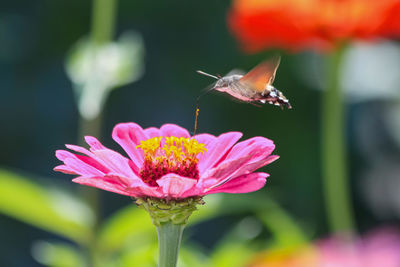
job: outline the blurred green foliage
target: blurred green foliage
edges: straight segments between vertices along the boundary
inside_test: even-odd
[[[13,173],[9,171],[1,170],[0,175],[0,212],[32,225],[65,237],[74,242],[74,246],[65,242],[39,241],[34,244],[32,250],[34,258],[41,263],[47,266],[57,267],[62,266],[88,266],[87,257],[98,266],[132,266],[133,262],[139,266],[155,266],[157,257],[157,238],[155,228],[146,212],[132,204],[118,211],[105,220],[96,232],[92,220],[87,218],[93,211],[82,203],[77,203],[78,195],[66,197],[68,193],[60,187],[48,186],[30,181],[27,177]],[[306,242],[302,232],[285,212],[273,201],[262,194],[257,194],[249,197],[245,195],[240,199],[228,195],[224,196],[218,195],[206,197],[206,205],[200,207],[190,219],[188,227],[198,224],[211,219],[227,215],[250,213],[271,232],[275,240],[272,244],[279,245],[285,245]],[[180,257],[181,266],[241,266],[249,256],[255,253],[261,245],[253,239],[257,236],[240,235],[238,227],[234,227],[232,231],[228,232],[209,259],[195,246],[185,246]],[[88,254],[78,248],[89,244],[92,251]],[[241,231],[252,231],[251,227],[244,227]]]
[[[45,188],[43,185],[37,184],[22,176],[17,175],[7,171],[0,170],[0,211],[3,213],[25,222],[41,228],[64,236],[78,243],[84,243],[88,242],[92,226],[89,219],[87,218],[88,214],[81,214],[89,209],[82,208],[83,203],[78,203],[78,198],[58,196],[54,193],[52,188]]]

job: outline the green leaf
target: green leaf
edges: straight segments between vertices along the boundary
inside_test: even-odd
[[[296,245],[306,243],[308,239],[303,231],[289,214],[270,198],[261,192],[255,193],[237,196],[238,195],[224,195],[220,202],[219,214],[222,215],[249,212],[253,213],[262,221],[264,225],[274,236],[277,242],[285,246],[291,244]]]
[[[211,256],[212,266],[223,266],[240,267],[245,266],[245,263],[248,262],[249,258],[255,254],[258,249],[257,242],[254,242],[253,238],[257,236],[260,230],[261,229],[251,229],[254,228],[259,228],[262,226],[257,226],[257,224],[262,224],[258,222],[251,216],[245,218],[240,221],[224,236],[223,240],[218,243],[214,251]]]
[[[100,251],[104,251],[111,252],[119,249],[131,239],[138,238],[152,238],[156,241],[156,228],[152,223],[149,214],[144,210],[138,208],[133,204],[118,211],[100,228],[98,239],[98,247]]]
[[[240,267],[244,265],[254,253],[244,242],[222,242],[216,249],[211,258],[212,262],[212,266],[221,266]]]
[[[31,181],[26,177],[7,171],[0,169],[0,213],[4,214],[47,231],[58,234],[80,243],[88,242],[91,231],[92,219],[90,210],[76,199],[72,198],[62,191],[40,185]]]
[[[135,246],[135,247],[125,251],[122,255],[121,258],[121,263],[120,267],[130,266],[151,267],[157,266],[157,260],[158,250],[157,243],[153,242],[152,244],[143,243],[142,245]]]
[[[296,246],[307,243],[307,238],[298,225],[285,213],[278,209],[274,209],[267,213],[257,213],[257,216],[272,233],[274,236],[275,240],[278,244],[276,245],[287,247]]]
[[[193,246],[187,245],[184,244],[181,248],[179,253],[178,266],[179,267],[212,267],[210,262],[204,254],[197,248]]]
[[[83,255],[79,251],[78,249],[68,244],[62,243],[52,243],[44,241],[38,241],[33,244],[32,251],[33,257],[40,263],[47,266],[54,267],[82,267],[86,266],[85,264]]]

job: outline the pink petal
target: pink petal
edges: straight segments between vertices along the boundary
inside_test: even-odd
[[[152,187],[143,182],[141,179],[136,179],[128,178],[123,176],[119,173],[110,173],[102,177],[87,177],[92,179],[94,178],[98,180],[95,185],[89,184],[86,185],[98,187],[105,190],[112,191],[117,193],[123,191],[127,195],[134,197],[145,196],[162,197],[161,190],[157,187]],[[100,187],[102,183],[108,188]],[[81,175],[80,179],[84,178]]]
[[[224,184],[231,180],[235,179],[238,177],[249,174],[262,167],[278,159],[280,156],[270,156],[263,160],[251,163],[252,157],[248,157],[246,162],[246,157],[228,162],[220,165],[215,168],[215,173],[211,173],[210,177],[204,177],[199,179],[204,183],[208,183],[209,184],[208,180],[215,181],[212,187],[216,187],[220,185]]]
[[[133,177],[125,177],[123,176],[119,173],[108,173],[108,174],[104,176],[104,179],[111,182],[119,184],[124,187],[126,191],[130,191],[131,187],[132,188],[140,187],[145,189],[142,190],[152,189],[153,190],[154,188],[143,182],[140,178],[134,179],[131,178]]]
[[[217,180],[218,181],[230,176],[234,173],[239,169],[244,166],[251,160],[252,156],[248,154],[248,156],[237,159],[225,161],[220,164],[216,167],[205,171],[200,178],[200,180],[203,180],[208,178],[212,178]]]
[[[250,154],[249,156],[234,160],[225,161],[216,167],[207,171],[202,175],[204,176],[200,178],[199,182],[206,184],[213,183],[211,187],[216,187],[236,178],[237,177],[249,174],[262,167],[278,159],[280,157],[274,155],[262,160],[256,162],[252,162],[253,158]]]
[[[74,179],[71,181],[81,184],[98,188],[108,191],[124,195],[126,195],[130,196],[131,194],[127,192],[126,191],[124,187],[116,183],[109,181],[105,180],[104,177],[100,177],[96,176],[92,177],[86,177],[82,176]]]
[[[255,191],[260,189],[266,184],[266,179],[269,175],[267,173],[263,173],[259,172],[260,173],[253,173],[246,175],[241,176],[231,180],[219,186],[209,190],[203,193],[204,195],[218,193],[246,193]]]
[[[63,161],[67,158],[75,157],[76,156],[72,153],[68,151],[64,150],[56,150],[56,154],[55,152],[57,158],[61,161]]]
[[[109,169],[104,166],[100,163],[99,162],[97,157],[93,153],[82,147],[73,145],[68,145],[67,143],[66,147],[77,152],[84,154],[86,154],[88,157],[80,155],[72,154],[75,157],[92,166],[104,173],[108,173],[109,171]]]
[[[67,174],[77,174],[76,172],[69,167],[65,165],[58,165],[60,166],[56,166],[56,167],[52,169],[55,171],[61,172]]]
[[[103,176],[103,179],[110,182],[114,184],[114,183],[118,184],[124,188],[126,188],[130,186],[133,183],[131,178],[126,177],[121,175],[121,173],[112,173],[112,172]]]
[[[151,127],[144,129],[144,132],[150,140],[150,138],[158,137],[162,135],[159,129],[154,127]]]
[[[226,159],[234,159],[249,155],[249,154],[253,154],[255,152],[260,151],[259,156],[257,159],[255,156],[254,161],[260,160],[258,159],[264,158],[271,154],[275,147],[274,143],[270,140],[266,138],[262,137],[254,137],[247,140],[240,142],[233,146],[231,151],[227,155]]]
[[[108,171],[108,169],[103,166],[97,162],[97,161],[92,158],[86,156],[78,155],[72,153],[68,151],[62,150],[57,150],[56,153],[56,157],[60,160],[64,162],[67,167],[71,170],[69,171],[73,171],[77,174],[83,174],[84,171],[87,174],[97,175],[105,173],[109,172]],[[80,169],[81,166],[81,171]]]
[[[93,152],[97,159],[112,172],[118,174],[122,176],[127,177],[134,179],[140,179],[138,176],[138,172],[135,173],[132,169],[129,163],[130,160],[124,157],[118,153],[114,151],[107,149],[103,149],[105,150],[97,150]]]
[[[217,184],[218,180],[210,178],[202,181],[200,179],[195,186],[189,189],[181,195],[181,198],[185,198],[187,197],[204,195],[204,192],[208,189],[212,187],[213,185]]]
[[[180,138],[178,137],[182,137],[189,138],[190,136],[189,132],[185,129],[177,125],[173,124],[164,124],[160,129],[161,134],[165,137],[174,136]]]
[[[206,147],[208,151],[198,156],[199,160],[198,166],[200,174],[201,175],[204,171],[217,165],[219,162],[238,140],[242,137],[242,133],[238,132],[228,132],[219,136],[214,140],[210,142],[208,146]]]
[[[179,198],[183,196],[184,193],[195,186],[197,182],[197,180],[180,176],[176,174],[170,173],[157,180],[157,184],[160,186],[165,197]]]
[[[139,125],[135,123],[120,123],[115,126],[113,130],[112,136],[115,141],[122,147],[129,156],[135,165],[139,168],[143,163],[144,159],[144,155],[142,150],[136,148],[136,146],[140,144],[140,141],[148,139],[147,135]]]
[[[103,146],[95,137],[89,136],[85,136],[85,140],[90,146],[92,151],[93,150],[98,150],[105,149],[107,148]]]
[[[250,160],[247,164],[240,168],[230,177],[227,179],[232,179],[236,177],[248,174],[257,170],[258,169],[271,163],[280,158],[276,155],[272,155],[260,161],[253,162],[253,159]]]
[[[206,148],[208,148],[211,142],[215,141],[217,137],[216,137],[213,135],[205,133],[201,134],[199,134],[192,137],[199,142],[204,144]]]
[[[103,176],[104,174],[96,168],[88,164],[87,164],[80,160],[76,158],[68,158],[64,160],[65,165],[69,167],[73,171],[77,174],[85,176]]]
[[[93,153],[92,153],[86,149],[82,147],[74,145],[66,144],[65,146],[69,149],[86,155],[92,157],[93,155]]]
[[[219,181],[215,184],[222,184],[237,177],[251,173],[260,168],[272,162],[273,162],[279,158],[279,156],[274,155],[268,157],[265,159],[256,162],[252,162],[253,159],[251,158],[245,163],[240,165],[234,166],[235,163],[242,162],[239,160],[235,160],[225,165],[221,164],[215,168],[218,174],[222,174],[218,177],[216,176],[204,177],[200,180],[206,181],[210,179]],[[233,169],[233,171],[229,173],[229,169]],[[223,168],[222,170],[219,170],[222,165]]]
[[[163,192],[162,194],[161,188],[157,187],[151,187],[147,185],[145,186],[136,186],[128,187],[126,190],[131,196],[136,197],[148,196],[151,197],[162,198],[163,196]]]

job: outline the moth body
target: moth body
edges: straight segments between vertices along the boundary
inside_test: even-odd
[[[251,103],[260,103],[264,104],[267,103],[282,107],[292,108],[288,99],[284,96],[282,92],[275,88],[272,84],[274,80],[276,72],[280,62],[280,58],[278,57],[271,60],[263,62],[244,75],[235,74],[222,77],[217,77],[198,70],[198,73],[215,78],[217,80],[211,90],[215,90],[221,92],[226,93],[241,101]]]

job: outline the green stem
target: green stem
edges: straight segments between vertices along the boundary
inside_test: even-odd
[[[87,145],[84,141],[84,136],[88,135],[93,136],[94,136],[98,139],[101,139],[101,133],[103,117],[103,113],[100,111],[98,116],[97,116],[93,119],[85,119],[84,117],[80,117],[79,120],[78,124],[79,140],[79,144],[85,146]]]
[[[176,267],[177,263],[180,244],[182,236],[183,230],[185,226],[184,224],[179,224],[179,225],[168,222],[161,225],[157,227],[158,238],[159,248],[159,267]]]
[[[106,44],[112,41],[114,33],[117,4],[117,0],[93,0],[92,13],[92,21],[90,37],[93,42],[99,45]],[[92,135],[100,139],[102,123],[102,112],[101,110],[96,118],[89,120],[81,117],[79,121],[79,143],[83,143],[83,137],[86,135]],[[91,188],[85,188],[81,190],[83,196],[92,209],[95,215],[95,224],[93,228],[94,237],[96,234],[99,223],[100,212],[99,197],[99,190]],[[99,258],[96,252],[95,240],[92,240],[85,249],[88,251],[88,266],[92,267],[99,265]]]
[[[341,48],[329,55],[327,59],[329,64],[328,67],[328,86],[323,94],[322,105],[322,169],[326,208],[329,224],[333,232],[352,232],[354,228],[354,221],[352,209],[347,169],[347,165],[345,133],[345,109],[339,83],[340,67],[345,51],[345,46]]]
[[[84,147],[88,145],[84,142],[84,136],[91,135],[89,136],[94,136],[99,139],[101,139],[102,115],[101,110],[99,114],[96,118],[89,120],[82,117],[79,118],[78,127],[78,135],[79,139],[78,144]],[[84,198],[86,202],[92,209],[95,216],[95,220],[97,223],[100,212],[100,208],[99,201],[100,203],[99,195],[99,191],[97,188],[85,187],[80,187],[81,191]],[[97,228],[97,225],[94,226]]]
[[[117,0],[94,0],[93,4],[92,15],[92,24],[91,35],[92,41],[98,44],[103,44],[112,41],[114,33],[115,25],[115,21],[117,5]]]
[[[111,42],[114,34],[117,0],[94,0],[92,10],[92,22],[91,35],[92,41],[101,44]],[[81,117],[79,121],[79,143],[85,146],[83,139],[84,135],[92,135],[100,139],[102,123],[102,114],[101,110],[99,114],[96,118],[89,120]],[[98,190],[92,190],[88,189],[83,191],[86,199],[97,215],[99,214],[98,195]]]

